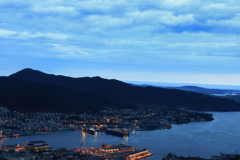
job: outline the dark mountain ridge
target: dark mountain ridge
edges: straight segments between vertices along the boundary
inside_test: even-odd
[[[155,87],[171,89],[175,89],[187,91],[200,93],[205,94],[211,95],[216,94],[226,94],[230,93],[228,94],[235,93],[240,93],[240,90],[234,89],[223,89],[207,88],[201,87],[189,85],[187,85],[179,87],[162,86],[153,85],[145,84],[130,84],[134,86],[147,87]]]
[[[21,111],[38,112],[51,112],[74,113],[82,113],[87,111],[91,111],[96,112],[105,109],[105,107],[122,108],[131,108],[136,109],[136,106],[127,104],[106,98],[93,95],[80,91],[75,90],[60,86],[45,84],[36,82],[32,82],[23,80],[15,79],[8,77],[0,77],[0,105],[4,106],[12,110]]]
[[[94,95],[120,101],[124,103],[134,104],[153,105],[160,105],[168,107],[177,107],[182,106],[197,110],[227,111],[240,111],[240,104],[231,100],[219,98],[192,92],[185,91],[174,89],[168,89],[156,87],[143,87],[133,86],[129,84],[116,80],[112,80],[104,79],[100,77],[92,77],[74,78],[62,76],[57,76],[30,69],[25,69],[9,76],[12,78],[25,80],[48,84],[61,86],[88,93]]]
[[[176,89],[195,92],[206,94],[212,95],[213,94],[220,94],[235,93],[240,93],[240,90],[236,90],[222,89],[210,89],[201,87],[193,86],[184,86],[180,87],[168,87],[166,88]]]
[[[195,86],[188,85],[179,87],[164,87],[145,84],[141,85],[130,84],[134,86],[146,87],[150,86],[151,87],[155,87],[171,89],[175,89],[187,91],[193,92],[200,93],[208,95],[215,96],[220,98],[224,98],[236,101],[236,102],[240,103],[240,90],[235,89],[222,89],[206,88]]]

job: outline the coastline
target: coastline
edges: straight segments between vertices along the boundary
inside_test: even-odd
[[[21,144],[26,138],[30,138],[32,140],[43,140],[47,141],[49,145],[55,149],[64,146],[68,149],[75,148],[80,148],[84,136],[86,140],[84,144],[84,148],[97,147],[101,147],[102,144],[113,144],[120,143],[123,138],[127,146],[128,145],[137,148],[146,148],[155,155],[148,158],[148,160],[153,160],[157,157],[162,158],[165,154],[165,156],[170,152],[175,154],[179,156],[185,156],[183,157],[192,156],[199,156],[205,158],[210,158],[211,155],[219,155],[220,152],[230,154],[234,154],[236,150],[240,152],[240,147],[238,142],[240,141],[240,130],[239,126],[240,122],[240,112],[214,112],[214,121],[206,122],[195,122],[182,125],[173,124],[173,127],[169,130],[159,130],[137,131],[132,131],[129,137],[119,137],[111,135],[107,135],[103,132],[99,132],[93,135],[85,134],[81,131],[61,131],[53,132],[53,134],[47,135],[41,135],[27,136],[15,138],[6,138],[0,139],[0,144]]]

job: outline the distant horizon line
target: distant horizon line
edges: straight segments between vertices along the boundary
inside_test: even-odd
[[[158,82],[142,81],[123,81],[123,82],[139,85],[150,85],[158,87],[174,87],[191,86],[200,87],[210,89],[227,89],[236,90],[240,90],[240,85],[233,85],[217,84],[206,84],[190,83],[184,83],[168,82]]]
[[[38,71],[46,74],[50,74],[58,76],[62,76],[74,78],[81,78],[90,77],[88,78],[99,77],[105,79],[113,79],[121,81],[126,83],[130,83],[138,85],[150,85],[158,87],[176,87],[189,86],[193,86],[205,88],[210,89],[223,89],[228,90],[226,89],[236,90],[240,90],[240,85],[221,84],[208,84],[196,83],[192,83],[184,82],[186,83],[170,82],[161,82],[145,81],[141,81],[127,80],[123,80],[116,78],[109,78],[98,75],[92,76],[85,76],[79,77],[67,75],[62,74],[50,73],[45,72],[40,70],[27,67],[27,68],[20,69],[19,71],[12,73],[7,76],[0,76],[1,77],[8,77],[11,75],[24,70],[29,70]]]

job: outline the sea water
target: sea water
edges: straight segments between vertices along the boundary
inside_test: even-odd
[[[44,140],[54,149],[62,147],[69,149],[80,148],[83,141],[83,148],[96,147],[101,147],[102,144],[119,144],[123,139],[126,145],[132,146],[137,149],[148,149],[154,156],[149,157],[148,160],[160,159],[169,153],[175,154],[178,156],[199,156],[205,158],[210,158],[211,155],[219,155],[220,153],[233,154],[240,152],[240,112],[213,112],[214,121],[208,122],[192,122],[188,124],[177,125],[173,125],[171,129],[167,130],[139,131],[131,132],[129,138],[123,138],[105,134],[104,132],[98,132],[94,135],[90,135],[87,133],[80,131],[59,131],[49,135],[43,135],[25,136],[17,138],[8,138],[0,139],[0,144],[22,144],[23,141],[28,138],[31,140]]]

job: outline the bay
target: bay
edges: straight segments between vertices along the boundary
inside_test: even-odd
[[[155,155],[146,159],[150,160],[159,159],[171,152],[172,153],[178,156],[199,156],[205,158],[210,158],[211,155],[219,155],[220,152],[228,154],[235,154],[236,150],[240,152],[240,112],[213,112],[214,121],[208,122],[192,122],[188,124],[177,125],[173,125],[172,129],[168,130],[140,131],[131,132],[129,137],[124,139],[125,144],[132,146],[137,149],[147,149]],[[10,144],[22,144],[23,141],[28,138],[31,140],[44,140],[54,149],[62,147],[69,149],[80,148],[83,140],[85,139],[83,146],[84,148],[95,147],[101,147],[102,144],[119,144],[123,138],[118,137],[99,132],[94,135],[90,135],[81,131],[59,131],[49,135],[45,135],[25,136],[17,138],[6,138],[0,139],[0,143],[3,145]]]

